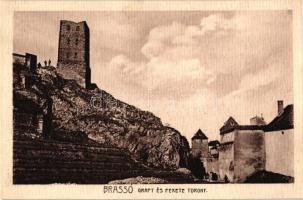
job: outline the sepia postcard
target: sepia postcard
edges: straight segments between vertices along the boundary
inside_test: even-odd
[[[303,123],[302,14],[302,2],[298,0],[256,1],[24,1],[1,1],[1,93],[1,198],[6,199],[236,199],[303,198]]]

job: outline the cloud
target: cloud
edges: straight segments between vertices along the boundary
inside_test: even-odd
[[[116,19],[106,18],[105,19],[96,21],[91,21],[93,22],[89,25],[94,27],[92,38],[95,42],[91,43],[93,44],[95,49],[97,49],[101,47],[113,50],[120,51],[124,52],[127,49],[125,48],[134,44],[136,40],[140,39],[140,35],[138,32],[137,27],[130,24],[124,23],[124,24]]]
[[[269,67],[264,69],[260,71],[255,74],[248,74],[243,77],[240,83],[240,89],[243,91],[251,90],[252,89],[256,89],[262,86],[265,86],[273,82],[278,79],[281,75],[282,74],[277,73],[275,66],[271,66]]]
[[[206,33],[217,33],[222,35],[223,31],[229,31],[227,30],[237,29],[238,25],[236,24],[234,20],[230,20],[225,18],[221,15],[214,14],[201,19],[201,23],[197,25],[186,25],[179,23],[175,21],[169,25],[156,27],[150,31],[148,38],[148,42],[142,47],[141,51],[146,57],[150,59],[168,51],[171,51],[172,48],[180,48],[191,47],[192,51],[182,51],[184,57],[184,53],[187,55],[191,53],[192,56],[196,56],[200,53],[202,49],[199,43],[199,38],[203,37]]]
[[[224,30],[240,29],[242,24],[235,20],[237,18],[235,17],[229,19],[225,17],[221,14],[213,14],[201,19],[201,24],[200,22],[201,29],[201,33],[204,34],[209,31]]]
[[[146,89],[151,90],[169,85],[173,85],[186,81],[204,80],[206,83],[210,83],[213,81],[214,77],[210,72],[206,71],[198,59],[180,59],[176,61],[161,57],[157,57],[153,58],[147,62],[135,62],[130,60],[127,56],[123,55],[119,55],[114,57],[109,64],[109,67],[122,77],[126,78],[135,82],[140,85]]]
[[[233,97],[234,97],[240,94],[242,94],[249,91],[259,89],[260,87],[268,85],[274,82],[279,78],[281,78],[282,74],[278,71],[277,70],[276,66],[270,66],[270,67],[262,69],[263,70],[256,72],[258,73],[250,73],[243,76],[239,84],[239,88],[227,95]]]
[[[180,88],[186,93],[190,93],[194,94],[199,88],[208,88],[211,84],[216,85],[212,88],[225,87],[230,88],[230,93],[235,92],[232,85],[218,85],[216,80],[219,73],[240,79],[238,82],[237,92],[242,92],[269,84],[276,79],[279,74],[275,76],[271,76],[272,81],[267,78],[262,79],[263,74],[274,75],[276,71],[270,62],[266,67],[262,62],[267,59],[278,49],[283,49],[285,44],[289,44],[288,30],[283,30],[289,21],[283,20],[286,16],[272,12],[268,12],[264,18],[264,13],[257,13],[251,16],[246,13],[238,13],[228,17],[222,14],[214,14],[201,18],[200,23],[188,25],[175,21],[170,24],[157,26],[151,29],[148,35],[147,41],[142,45],[141,52],[146,58],[146,60],[140,61],[133,61],[126,55],[120,55],[113,57],[109,64],[113,68],[123,73],[123,77],[137,85],[149,90],[161,91],[163,95],[167,94],[170,95],[174,92],[179,93]],[[163,88],[171,91],[163,93]],[[255,81],[250,83],[253,78]]]
[[[184,86],[188,85],[189,87],[198,82],[206,84],[212,83],[216,78],[215,74],[208,70],[200,59],[201,47],[198,43],[194,42],[198,30],[195,29],[209,29],[209,27],[203,28],[203,26],[188,26],[174,21],[172,24],[155,27],[150,31],[147,42],[142,46],[141,51],[143,55],[147,58],[146,62],[135,63],[134,61],[130,61],[125,55],[116,57],[113,58],[110,62],[110,66],[116,69],[122,69],[123,73],[127,68],[130,76],[140,74],[146,77],[142,83],[141,81],[142,86],[150,90],[153,90],[165,85],[170,88],[174,86],[178,88],[179,84]],[[133,81],[136,81],[136,77],[134,77]]]
[[[205,69],[198,59],[191,58],[185,59],[171,60],[161,56],[151,59],[146,65],[147,69],[146,73],[149,74],[148,79],[144,83],[145,87],[152,86],[149,88],[154,89],[161,85],[166,84],[177,84],[178,82],[187,81],[192,82],[190,81],[201,80],[208,82],[211,82],[212,74]]]
[[[277,85],[281,79],[287,80],[286,85],[290,84],[287,79],[291,79],[291,40],[290,21],[287,13],[278,13],[274,12],[249,14],[242,12],[228,17],[222,14],[214,14],[201,18],[200,23],[188,25],[175,21],[169,24],[155,27],[150,30],[146,42],[142,45],[141,52],[146,59],[141,62],[132,61],[126,55],[115,57],[111,61],[112,67],[123,73],[126,80],[134,83],[138,86],[149,90],[148,101],[147,109],[151,110],[167,122],[190,136],[198,126],[210,134],[215,135],[220,127],[231,114],[242,124],[248,124],[249,118],[256,114],[262,113],[269,120],[274,116],[275,112],[268,112],[268,105],[264,101],[268,103],[283,95],[281,92],[286,90]],[[227,77],[236,81],[221,81],[217,78]],[[222,88],[226,88],[226,94],[222,95],[218,92]],[[180,120],[174,116],[187,116]],[[147,104],[141,101],[142,108]]]

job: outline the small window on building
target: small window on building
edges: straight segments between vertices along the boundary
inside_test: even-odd
[[[76,31],[79,31],[80,29],[80,27],[78,25],[76,28]]]
[[[70,39],[68,37],[67,42],[67,44],[70,45]]]
[[[281,135],[284,135],[284,131],[280,132],[283,134]]]
[[[71,58],[70,57],[70,53],[67,53],[66,56],[67,59]]]
[[[77,56],[77,53],[74,53],[74,57],[76,60]]]
[[[77,47],[79,41],[77,37],[75,44],[76,44]]]
[[[70,25],[67,25],[67,30],[70,31]]]

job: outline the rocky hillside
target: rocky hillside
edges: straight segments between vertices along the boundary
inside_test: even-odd
[[[118,181],[113,183],[147,183],[194,183],[194,178],[190,174],[186,174],[175,171],[159,169],[155,170],[144,166],[139,162],[133,160],[125,149],[110,146],[91,142],[90,144],[65,142],[48,139],[40,139],[18,138],[18,140],[14,140],[13,146],[14,152],[14,165],[13,182],[16,184],[38,184],[61,183],[94,184],[106,184],[111,181],[129,178],[125,181]],[[143,176],[140,178],[130,178],[130,177]]]
[[[127,149],[129,150],[134,159],[142,162],[148,166],[157,168],[174,169],[181,167],[187,167],[189,162],[189,146],[186,138],[173,128],[164,126],[159,118],[149,112],[141,110],[118,100],[106,92],[98,88],[91,90],[87,90],[78,85],[74,80],[66,80],[57,74],[56,69],[52,67],[42,68],[37,68],[37,73],[34,77],[34,86],[29,89],[14,89],[14,101],[18,101],[18,99],[28,99],[43,108],[46,99],[51,98],[53,102],[52,113],[53,117],[52,137],[64,140],[79,140],[79,132],[85,134],[90,139],[102,144],[108,144]]]

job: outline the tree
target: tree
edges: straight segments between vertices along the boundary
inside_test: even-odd
[[[200,155],[196,156],[192,156],[191,154],[190,159],[190,169],[193,175],[198,178],[204,178],[206,174],[206,171],[204,167],[203,163],[200,158]]]

